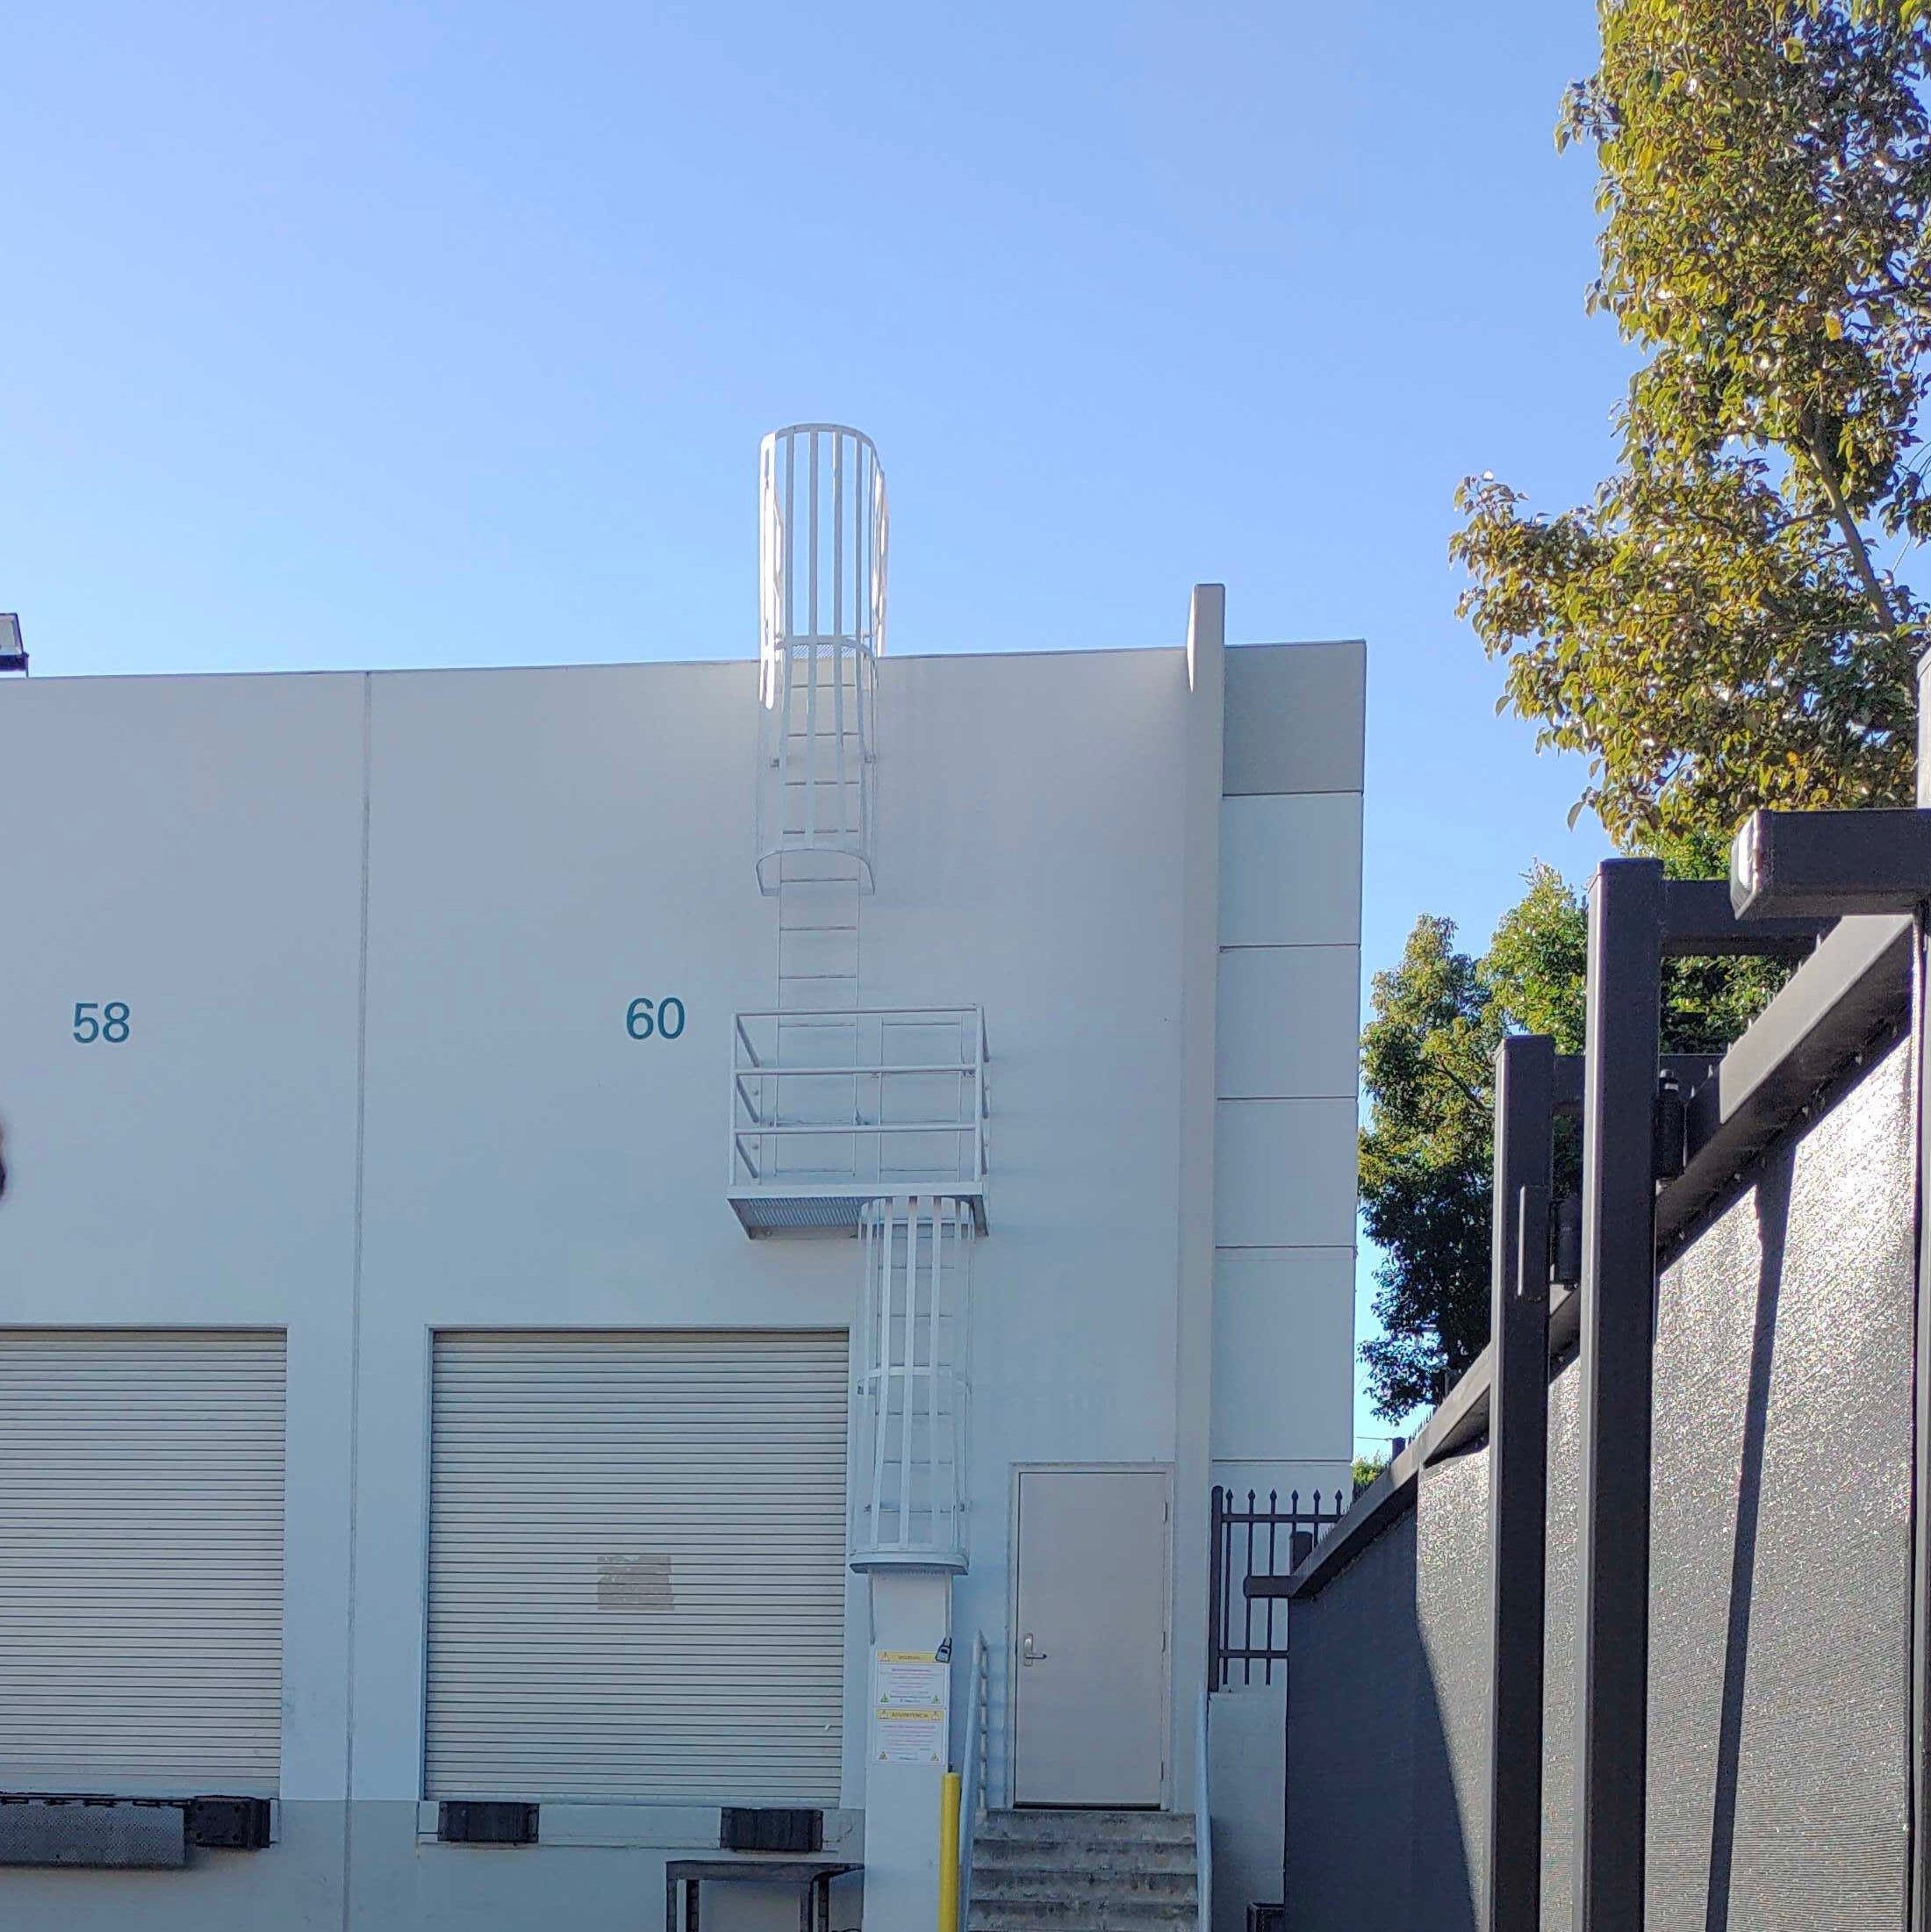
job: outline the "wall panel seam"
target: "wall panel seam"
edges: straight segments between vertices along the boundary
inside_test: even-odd
[[[363,1274],[372,789],[373,675],[363,674],[361,868],[352,1265],[350,1289],[349,1386],[345,1663],[341,1924],[349,1932],[352,1915],[352,1853],[356,1709],[360,1383],[362,1368],[362,1313]]]

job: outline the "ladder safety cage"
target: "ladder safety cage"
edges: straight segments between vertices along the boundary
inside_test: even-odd
[[[958,1570],[966,1567],[966,1486],[968,1451],[970,1271],[977,1225],[967,1204],[947,1196],[902,1196],[871,1203],[863,1214],[864,1272],[857,1394],[858,1444],[851,1490],[851,1562],[858,1569],[908,1567]]]
[[[867,893],[872,887],[877,659],[885,645],[888,511],[883,472],[871,439],[844,426],[802,423],[766,435],[760,451],[760,730],[757,870],[763,892],[776,893],[786,854],[826,856]]]

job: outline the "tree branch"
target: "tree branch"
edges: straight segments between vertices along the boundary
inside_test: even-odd
[[[1478,1111],[1486,1110],[1493,1105],[1491,1097],[1472,1087],[1459,1077],[1442,1058],[1437,1057],[1428,1062],[1431,1069],[1460,1092],[1467,1102]]]
[[[1849,550],[1853,564],[1882,630],[1888,636],[1896,636],[1898,626],[1894,610],[1871,562],[1865,540],[1844,498],[1840,477],[1827,446],[1821,420],[1813,416],[1808,427],[1807,448],[1835,521]]]

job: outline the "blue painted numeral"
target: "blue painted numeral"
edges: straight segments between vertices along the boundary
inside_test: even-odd
[[[629,1038],[640,1041],[655,1038],[673,1041],[680,1037],[686,1027],[686,1008],[682,998],[672,995],[658,998],[639,997],[632,1000],[627,1010],[625,1023]]]

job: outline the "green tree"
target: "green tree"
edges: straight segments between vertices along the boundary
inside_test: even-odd
[[[1454,923],[1427,915],[1416,923],[1398,966],[1375,975],[1371,990],[1372,1017],[1362,1036],[1363,1076],[1372,1110],[1359,1147],[1364,1229],[1382,1251],[1374,1309],[1383,1332],[1364,1344],[1361,1352],[1377,1412],[1391,1419],[1435,1398],[1481,1350],[1488,1333],[1492,1081],[1495,1049],[1506,1031],[1551,1031],[1562,1052],[1579,1050],[1582,1022],[1581,986],[1586,920],[1581,901],[1552,868],[1539,864],[1527,877],[1528,891],[1503,921],[1481,959],[1456,949]]]
[[[1452,552],[1471,580],[1458,607],[1504,675],[1499,704],[1537,724],[1539,745],[1581,752],[1590,772],[1576,811],[1595,809],[1620,850],[1657,855],[1674,877],[1720,877],[1731,830],[1754,807],[1898,805],[1913,798],[1913,667],[1931,614],[1895,568],[1902,551],[1931,534],[1922,420],[1931,330],[1931,0],[1599,0],[1602,62],[1564,101],[1556,142],[1593,145],[1599,171],[1600,273],[1588,297],[1643,357],[1615,418],[1619,461],[1586,504],[1552,514],[1489,473],[1463,483]],[[1371,1116],[1360,1144],[1364,1223],[1384,1252],[1375,1305],[1386,1333],[1362,1351],[1378,1409],[1390,1418],[1435,1395],[1486,1340],[1490,1059],[1497,1039],[1518,1026],[1580,1045],[1583,916],[1579,899],[1540,867],[1480,958],[1456,951],[1447,921],[1419,920],[1399,967],[1376,978],[1362,1059]],[[1734,1040],[1779,981],[1762,961],[1676,961],[1665,982],[1664,1049],[1715,1051]]]
[[[1524,897],[1504,915],[1480,957],[1456,950],[1453,923],[1432,915],[1417,920],[1399,966],[1375,977],[1361,1055],[1371,1116],[1360,1137],[1359,1166],[1364,1228],[1383,1252],[1376,1274],[1375,1316],[1383,1332],[1361,1347],[1376,1411],[1390,1420],[1436,1398],[1472,1361],[1488,1339],[1494,1052],[1506,1033],[1547,1033],[1561,1054],[1580,1053],[1584,1038],[1586,901],[1552,867],[1538,863],[1526,876]],[[1785,978],[1789,968],[1767,960],[1677,959],[1666,964],[1660,1041],[1665,1052],[1719,1052],[1736,1038]],[[1659,855],[1671,877],[1709,877],[1717,865],[1713,841],[1677,843]],[[1556,1153],[1558,1191],[1579,1186],[1579,1150],[1571,1130],[1559,1129]]]
[[[1593,143],[1599,166],[1600,273],[1589,298],[1645,356],[1618,414],[1621,462],[1588,504],[1552,515],[1529,512],[1525,495],[1488,474],[1463,484],[1454,553],[1473,579],[1461,607],[1491,656],[1506,663],[1504,703],[1540,726],[1540,743],[1583,752],[1592,772],[1583,800],[1626,848],[1658,837],[1726,833],[1752,806],[1906,803],[1913,793],[1913,668],[1927,607],[1884,564],[1884,549],[1931,535],[1920,426],[1931,329],[1931,125],[1925,104],[1931,36],[1924,6],[1825,0],[1602,0],[1600,70],[1569,90],[1557,141]]]

